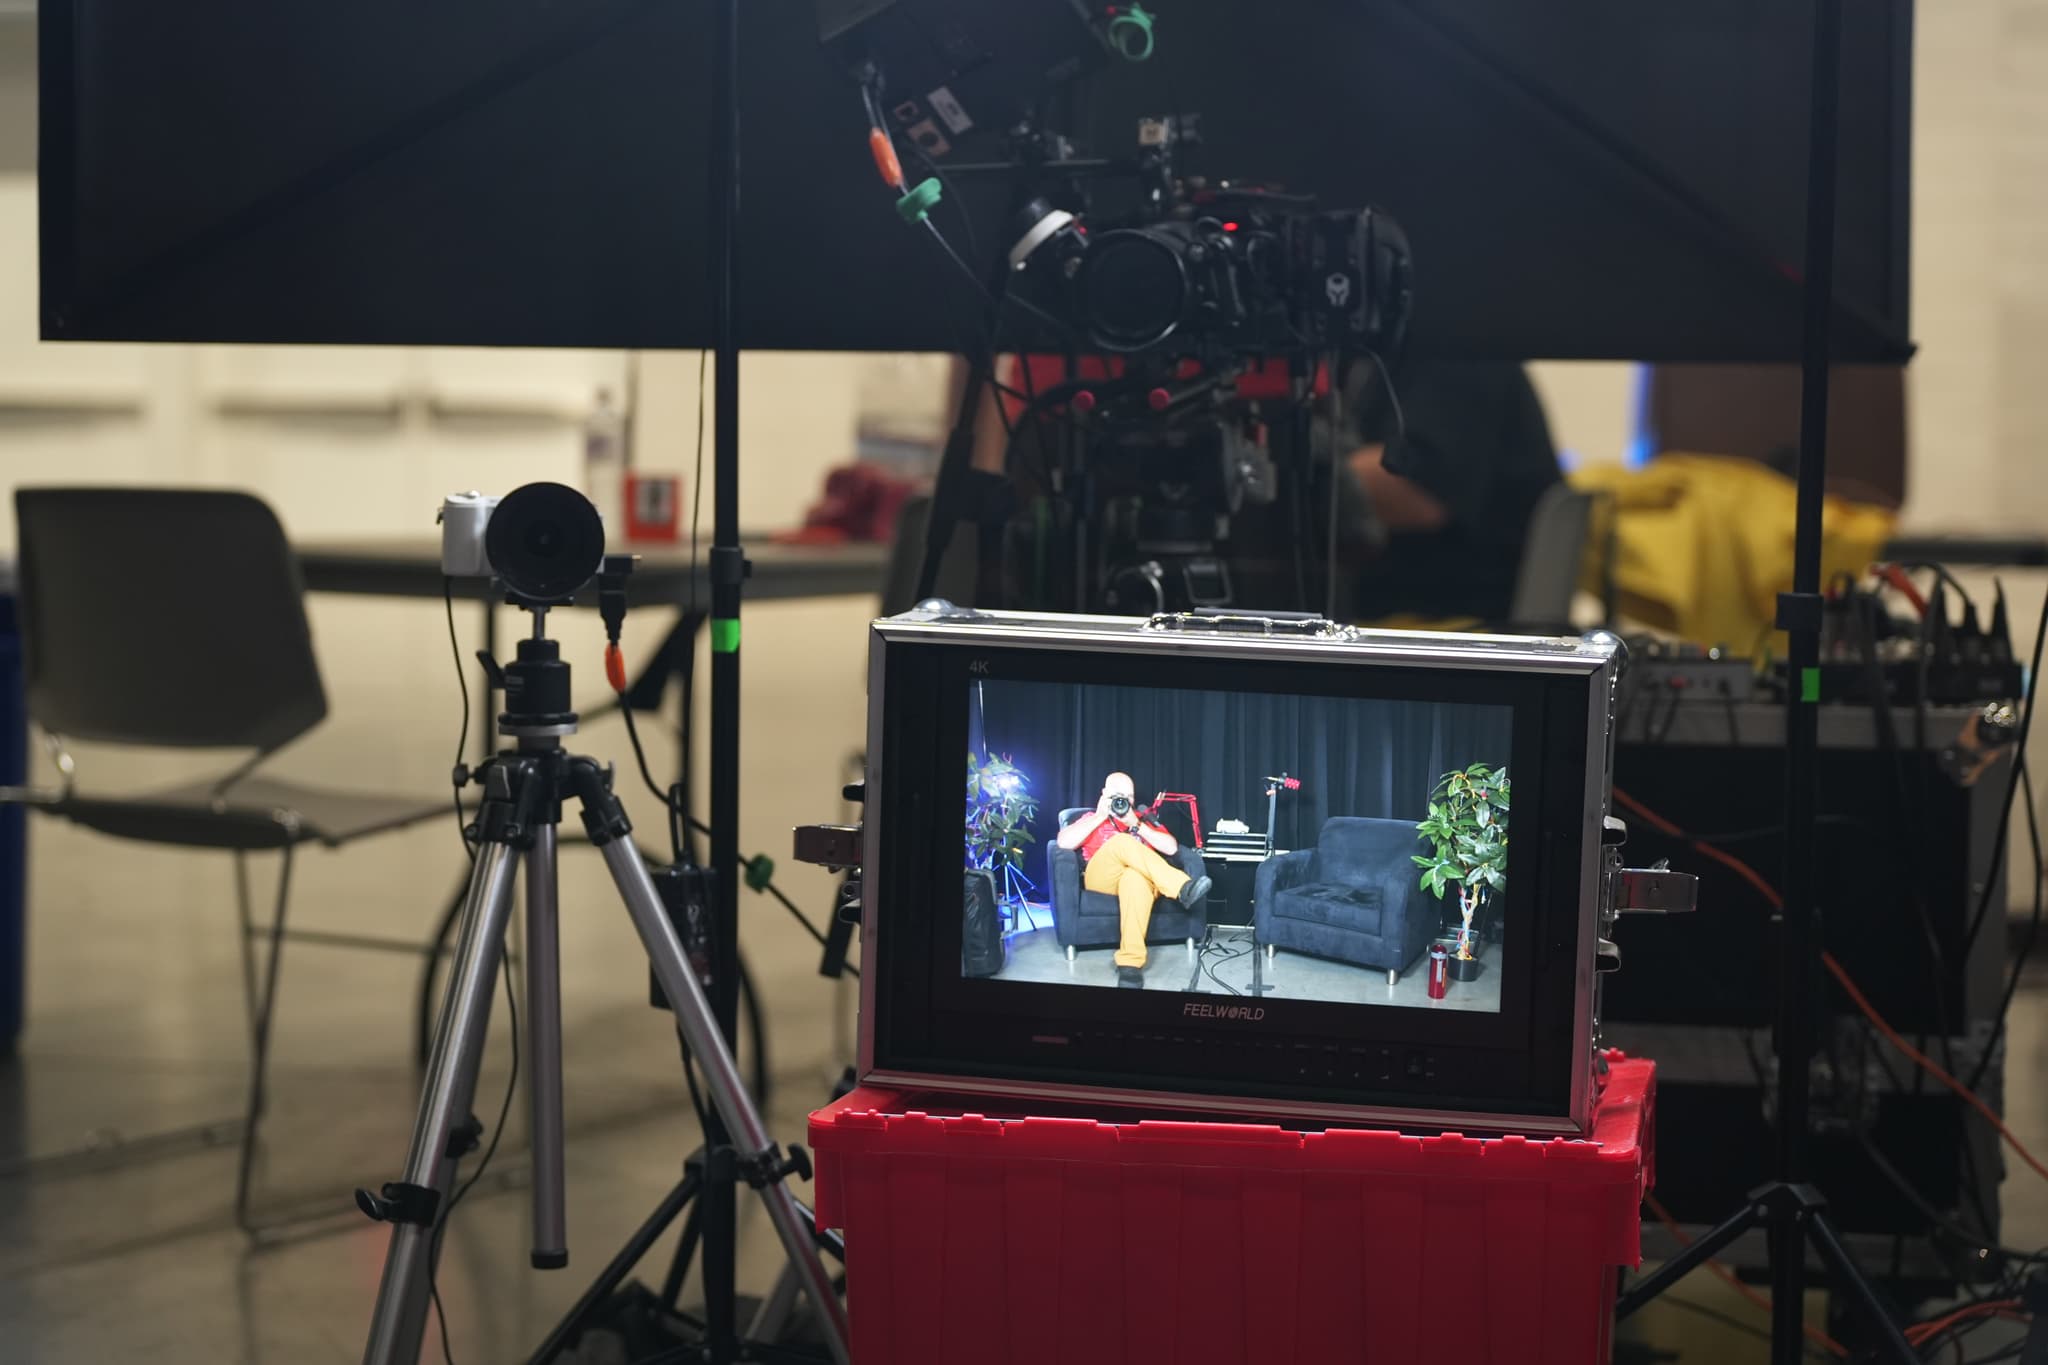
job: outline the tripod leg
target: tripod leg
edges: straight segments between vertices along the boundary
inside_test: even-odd
[[[672,1310],[678,1305],[687,1276],[695,1256],[701,1229],[694,1206],[687,1215],[661,1289],[660,1301],[663,1306]]]
[[[436,986],[441,958],[467,900],[468,882],[458,884],[424,952],[416,1005],[415,1046],[415,1064],[424,1070],[431,1050],[435,1014]]]
[[[759,1305],[755,1316],[747,1331],[748,1340],[771,1344],[780,1341],[787,1330],[798,1303],[801,1284],[793,1265],[784,1265],[771,1292]]]
[[[1768,1230],[1769,1256],[1772,1275],[1771,1310],[1771,1359],[1774,1365],[1797,1365],[1804,1357],[1806,1342],[1805,1336],[1804,1289],[1806,1274],[1804,1241],[1799,1221],[1789,1212],[1781,1211],[1770,1223]]]
[[[364,1361],[366,1365],[416,1365],[426,1325],[434,1244],[448,1190],[450,1137],[469,1111],[487,1030],[493,987],[513,895],[514,850],[507,844],[488,842],[479,851],[462,917],[449,987],[444,1000],[401,1184],[386,1187],[386,1199],[406,1202],[392,1218],[392,1231]]]
[[[1878,1356],[1901,1365],[1911,1365],[1920,1359],[1918,1352],[1910,1345],[1885,1303],[1880,1299],[1871,1283],[1856,1264],[1824,1211],[1816,1211],[1805,1222],[1805,1230],[1815,1249],[1832,1272],[1834,1285],[1849,1292],[1859,1307],[1878,1347]]]
[[[561,1352],[582,1334],[592,1313],[609,1299],[629,1273],[697,1194],[701,1183],[694,1171],[677,1184],[616,1255],[530,1359],[529,1365],[550,1365]]]
[[[528,1094],[530,1104],[532,1225],[531,1264],[538,1269],[558,1269],[568,1264],[563,1158],[564,1141],[556,826],[543,824],[534,829],[532,846],[525,855],[526,962]]]
[[[745,1163],[777,1158],[778,1150],[746,1090],[706,998],[643,862],[628,839],[612,838],[601,845],[604,858],[695,1059],[703,1066],[710,1097]],[[813,1241],[813,1230],[806,1224],[780,1174],[760,1180],[757,1192],[761,1196],[791,1264],[797,1268],[835,1359],[843,1365],[848,1361],[844,1312]],[[597,825],[601,812],[586,809],[586,822]]]
[[[1725,1247],[1762,1220],[1764,1213],[1761,1205],[1753,1200],[1697,1240],[1686,1246],[1679,1255],[1664,1264],[1652,1275],[1642,1280],[1617,1302],[1615,1314],[1617,1321],[1626,1319],[1692,1271],[1703,1265]]]

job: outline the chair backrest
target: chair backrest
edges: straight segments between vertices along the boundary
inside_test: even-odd
[[[1510,613],[1510,625],[1547,630],[1568,626],[1590,525],[1594,496],[1559,482],[1544,491],[1532,512],[1520,562]]]
[[[313,652],[297,561],[274,514],[259,499],[235,491],[117,488],[24,488],[16,493],[21,600],[29,713],[52,732],[93,741],[164,746],[275,749],[308,730],[326,715],[326,702]]]
[[[1332,817],[1326,820],[1319,834],[1314,857],[1314,875],[1318,880],[1353,885],[1383,884],[1390,887],[1413,881],[1419,870],[1409,858],[1423,849],[1413,821],[1368,817]]]

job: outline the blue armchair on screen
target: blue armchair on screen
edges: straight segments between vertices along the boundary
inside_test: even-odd
[[[1412,856],[1426,851],[1412,821],[1356,817],[1335,817],[1325,821],[1314,848],[1275,855],[1260,863],[1255,881],[1254,916],[1256,939],[1269,953],[1278,947],[1385,971],[1391,985],[1422,953],[1435,930],[1436,906],[1420,889]]]

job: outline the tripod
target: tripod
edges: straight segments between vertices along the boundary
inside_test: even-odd
[[[1857,1267],[1827,1212],[1825,1198],[1807,1180],[1806,1132],[1810,1110],[1809,1058],[1813,1050],[1815,1002],[1819,996],[1814,827],[1822,597],[1819,592],[1832,325],[1841,0],[1817,0],[1814,35],[1803,300],[1802,385],[1793,591],[1778,598],[1777,626],[1789,634],[1786,754],[1786,881],[1782,922],[1776,1048],[1779,1056],[1775,1179],[1751,1191],[1742,1206],[1618,1301],[1616,1318],[1626,1318],[1746,1232],[1759,1226],[1768,1234],[1772,1289],[1771,1359],[1775,1365],[1797,1365],[1804,1353],[1803,1294],[1808,1243],[1860,1314],[1881,1358],[1907,1365],[1920,1360],[1875,1288]]]
[[[516,661],[503,670],[506,705],[498,728],[515,746],[489,759],[474,777],[485,793],[470,831],[477,850],[403,1176],[375,1193],[357,1190],[359,1207],[392,1229],[364,1365],[415,1365],[424,1339],[435,1258],[458,1160],[476,1141],[478,1126],[470,1112],[513,895],[516,861],[523,862],[527,944],[527,1017],[532,1144],[532,1264],[540,1269],[567,1265],[564,1190],[556,833],[566,800],[578,802],[589,841],[599,848],[692,1057],[702,1064],[713,1110],[730,1143],[706,1134],[717,1160],[759,1193],[787,1254],[796,1286],[808,1296],[839,1365],[846,1363],[844,1314],[804,1213],[783,1181],[789,1173],[810,1174],[801,1147],[784,1154],[766,1130],[656,887],[630,837],[631,827],[604,766],[562,748],[578,717],[569,708],[570,670],[545,632],[545,605],[518,600],[534,613],[534,634],[518,644]],[[705,1183],[691,1179],[676,1206],[696,1196]]]

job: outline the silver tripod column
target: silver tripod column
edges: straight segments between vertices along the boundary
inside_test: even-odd
[[[629,839],[614,839],[602,845],[602,853],[692,1055],[703,1066],[710,1098],[733,1141],[741,1166],[764,1203],[787,1256],[817,1317],[836,1362],[849,1365],[845,1312],[819,1254],[812,1226],[783,1180],[789,1170],[743,1082],[711,1008],[643,861]]]
[[[531,1263],[536,1269],[559,1269],[568,1263],[564,1177],[564,1132],[557,861],[557,828],[550,823],[534,826],[532,847],[526,852],[524,878],[526,919],[528,1096],[530,1102],[532,1226]]]
[[[449,1145],[457,1127],[470,1112],[513,895],[515,851],[508,845],[491,843],[479,850],[462,914],[450,980],[443,1003],[401,1184],[383,1187],[392,1229],[364,1365],[416,1365],[424,1338],[437,1236],[455,1167]]]

